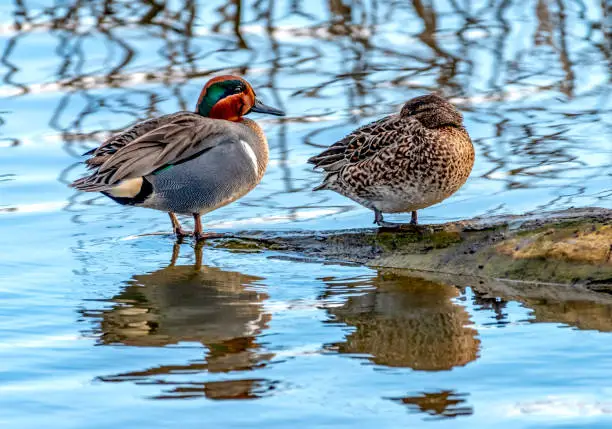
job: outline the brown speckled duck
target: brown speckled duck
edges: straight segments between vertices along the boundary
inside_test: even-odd
[[[394,227],[399,225],[383,221],[383,213],[412,212],[411,224],[417,224],[417,211],[443,201],[457,191],[466,181],[473,167],[475,155],[472,142],[463,124],[463,118],[453,105],[439,96],[432,94],[414,98],[406,103],[399,114],[388,116],[356,130],[318,155],[310,158],[309,162],[324,170],[327,174],[322,184],[314,190],[333,190],[374,211],[376,224],[382,227]]]
[[[180,112],[141,122],[112,137],[86,154],[91,156],[86,162],[92,173],[88,176],[75,181],[72,186],[81,191],[102,193],[120,204],[156,209],[169,213],[175,234],[179,236],[185,235],[175,214],[193,215],[195,222],[194,236],[198,240],[216,236],[202,233],[201,215],[226,205],[240,198],[250,191],[261,181],[268,162],[268,145],[263,131],[255,122],[243,117],[252,112],[283,116],[282,111],[265,105],[255,97],[255,93],[249,83],[237,76],[221,76],[212,79],[205,85],[198,100],[195,112]]]

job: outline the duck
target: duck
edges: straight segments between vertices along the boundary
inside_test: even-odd
[[[433,93],[413,98],[405,103],[399,113],[388,116],[357,129],[307,161],[317,169],[322,169],[325,174],[323,181],[314,191],[331,190],[351,199],[374,212],[374,223],[380,227],[391,228],[402,227],[403,224],[385,222],[383,213],[411,213],[410,225],[418,225],[418,211],[443,201],[460,189],[468,179],[475,161],[475,153],[472,141],[463,123],[463,116],[451,103],[441,96]]]
[[[103,142],[100,146],[85,153],[89,157],[85,162],[91,174],[73,182],[71,186],[80,191],[101,193],[121,205],[155,209],[169,214],[174,234],[179,238],[187,236],[176,215],[192,215],[195,225],[193,234],[196,241],[218,237],[220,234],[206,233],[202,230],[201,216],[236,201],[256,187],[263,178],[269,159],[269,151],[266,137],[261,127],[254,121],[244,117],[251,113],[285,116],[283,111],[266,105],[257,97],[251,85],[242,77],[231,75],[213,77],[203,87],[196,104],[195,112],[182,111],[139,122]]]

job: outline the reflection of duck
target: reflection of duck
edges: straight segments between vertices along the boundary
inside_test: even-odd
[[[407,276],[393,272],[385,272],[378,275],[374,282],[376,289],[359,296],[349,298],[343,306],[327,310],[338,320],[356,328],[355,332],[348,335],[345,341],[331,346],[341,353],[363,353],[371,355],[371,360],[377,364],[395,367],[408,367],[418,370],[446,370],[469,363],[477,358],[480,342],[476,337],[476,330],[465,326],[470,323],[468,313],[459,305],[455,304],[450,300],[458,295],[457,289],[447,285]]]
[[[467,405],[466,394],[457,394],[455,391],[439,391],[435,392],[424,392],[418,395],[398,398],[389,398],[396,402],[407,406],[412,412],[425,413],[435,418],[453,418],[461,416],[467,416],[473,414],[473,408]]]
[[[258,379],[224,381],[211,383],[173,382],[162,378],[181,373],[223,372],[252,370],[263,366],[272,358],[272,354],[260,352],[257,338],[268,326],[271,317],[263,311],[262,302],[267,298],[266,294],[247,287],[254,285],[261,278],[201,265],[202,246],[196,246],[196,266],[175,266],[179,245],[175,244],[172,264],[153,273],[134,276],[123,291],[112,299],[115,304],[112,308],[98,312],[85,312],[86,316],[99,318],[99,340],[101,344],[113,344],[120,343],[131,346],[162,346],[184,342],[200,342],[208,349],[204,360],[182,365],[164,365],[153,368],[100,378],[106,381],[128,381],[155,382],[165,385],[176,385],[169,396],[187,397],[213,394],[218,397],[250,398],[268,390],[266,380]],[[245,392],[237,392],[241,386],[245,388]],[[230,390],[224,392],[224,385]]]

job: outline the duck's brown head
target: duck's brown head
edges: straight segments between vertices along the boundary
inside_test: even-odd
[[[254,91],[250,84],[244,79],[240,77],[231,75],[225,75],[216,77],[208,81],[201,93],[196,106],[196,113],[206,117],[217,119],[222,119],[232,121],[238,121],[244,116],[252,112],[282,116],[286,114],[280,110],[267,106],[257,99]]]
[[[446,126],[450,126],[461,127],[463,123],[463,116],[453,105],[443,98],[434,94],[420,96],[409,100],[403,107],[400,114],[405,117],[413,117],[421,122],[426,128],[438,128]]]

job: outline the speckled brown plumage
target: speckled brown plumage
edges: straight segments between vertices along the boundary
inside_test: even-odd
[[[376,212],[376,222],[383,225],[382,212],[393,213],[415,211],[442,201],[457,191],[466,181],[472,169],[474,161],[474,148],[463,123],[462,115],[448,102],[439,96],[432,94],[412,99],[406,103],[399,114],[389,116],[358,129],[308,161],[317,167],[322,168],[327,174],[322,184],[314,190],[330,189],[337,192]],[[416,220],[415,212],[412,220]]]

